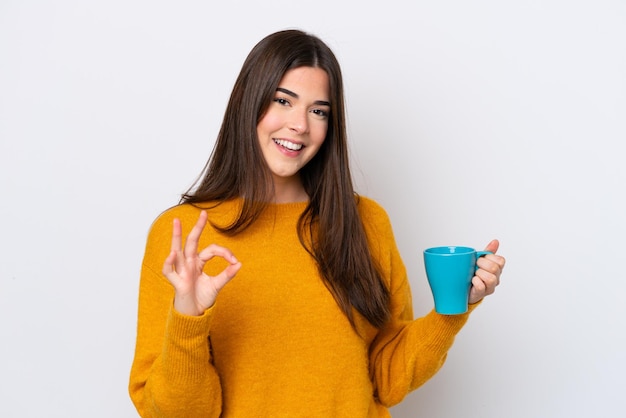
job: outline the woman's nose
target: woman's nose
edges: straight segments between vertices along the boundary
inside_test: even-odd
[[[308,113],[307,111],[295,110],[291,113],[288,123],[289,129],[300,134],[305,133],[308,129],[308,118],[307,120]]]

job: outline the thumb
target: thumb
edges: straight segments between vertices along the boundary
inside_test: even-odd
[[[242,262],[237,262],[230,265],[225,268],[222,272],[217,275],[213,277],[214,284],[218,292],[232,279],[233,279],[242,266]]]
[[[489,243],[485,248],[486,251],[489,251],[495,254],[497,251],[499,247],[499,241],[496,239],[495,239],[490,242]]]

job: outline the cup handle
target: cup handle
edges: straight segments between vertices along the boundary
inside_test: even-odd
[[[493,252],[489,251],[476,251],[476,257],[477,259],[481,257],[489,254],[493,254]],[[478,270],[478,266],[476,265],[475,271]]]

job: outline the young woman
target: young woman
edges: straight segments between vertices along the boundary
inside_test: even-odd
[[[433,311],[421,319],[413,320],[410,288],[386,212],[375,202],[354,193],[347,153],[342,77],[335,55],[321,40],[303,32],[293,30],[274,33],[253,47],[235,84],[213,152],[197,184],[183,196],[180,204],[164,212],[152,225],[142,265],[136,351],[130,379],[130,395],[142,417],[389,417],[388,409],[438,372],[454,339],[470,315],[444,316]],[[495,254],[481,258],[471,291],[469,312],[498,285],[505,259]],[[499,244],[494,239],[486,249],[496,252]]]

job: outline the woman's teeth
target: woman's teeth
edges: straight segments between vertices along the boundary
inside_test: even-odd
[[[302,149],[303,145],[301,144],[296,144],[285,140],[279,139],[273,139],[274,142],[279,145],[290,150],[297,151],[301,149]]]

